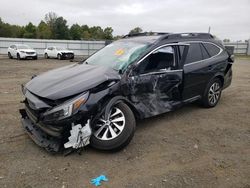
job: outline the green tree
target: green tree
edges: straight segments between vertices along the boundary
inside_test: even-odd
[[[112,35],[113,31],[112,27],[106,27],[104,30],[104,39],[111,40],[113,39],[113,33]]]
[[[89,28],[89,32],[91,36],[92,39],[103,39],[104,38],[104,34],[103,29],[99,26],[94,26]]]
[[[70,29],[69,31],[71,39],[76,40],[80,40],[82,35],[82,31],[81,26],[80,26],[77,24],[73,24]]]
[[[8,23],[4,23],[1,19],[0,17],[0,36],[3,37],[11,37],[11,36],[12,30],[11,32],[11,27]]]
[[[55,36],[55,30],[54,32],[55,26],[55,24],[58,17],[56,13],[52,12],[50,12],[46,14],[45,17],[45,21],[48,26],[49,26],[51,33],[51,38],[53,39],[57,38]]]
[[[83,30],[82,37],[84,39],[90,39],[91,37],[90,33],[88,32],[90,31],[85,30],[84,32]]]
[[[11,37],[16,38],[22,38],[25,31],[24,27],[23,27],[16,25],[11,25]]]
[[[138,27],[137,27],[133,29],[128,33],[131,34],[135,34],[143,32],[142,28]]]
[[[67,25],[67,21],[62,17],[58,17],[55,22],[55,24],[53,28],[54,35],[55,39],[69,39],[69,30]]]
[[[25,26],[24,31],[23,37],[26,38],[36,38],[36,27],[37,26],[33,25],[30,21],[29,24]]]
[[[223,42],[230,42],[230,39],[224,39]]]
[[[48,24],[43,21],[41,21],[38,26],[37,29],[37,38],[42,39],[50,39],[52,37],[52,33],[51,29]]]

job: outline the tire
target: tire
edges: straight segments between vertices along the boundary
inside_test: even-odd
[[[202,100],[202,105],[207,108],[211,108],[216,106],[220,99],[222,90],[222,83],[220,79],[216,78],[212,80],[211,80],[207,86],[207,87],[204,93]]]
[[[37,60],[37,56],[36,56],[32,59]]]
[[[17,56],[17,60],[21,60],[20,55],[18,52]]]
[[[59,53],[57,56],[57,59],[62,60],[62,57]]]
[[[132,139],[135,131],[136,123],[134,115],[130,108],[125,104],[125,103],[121,102],[110,108],[111,109],[110,118],[109,120],[110,124],[105,124],[102,120],[97,121],[94,127],[93,128],[93,134],[91,137],[90,142],[91,146],[97,149],[108,151],[120,150],[121,149],[128,145]],[[122,121],[118,121],[117,122],[118,118],[123,119],[122,117],[124,117],[124,122]],[[114,131],[112,135],[116,134],[116,136],[112,138],[111,129]],[[112,122],[112,121],[116,121],[116,127]],[[119,112],[122,112],[115,115],[115,113],[121,111]],[[99,121],[101,125],[102,126],[98,126]],[[104,135],[106,131],[107,130],[106,136],[105,136]],[[100,138],[104,136],[105,137],[106,138]],[[112,114],[114,115],[112,118]],[[99,130],[102,129],[102,131]]]
[[[13,57],[12,57],[10,52],[8,52],[8,55],[9,59],[13,59]]]
[[[45,53],[44,56],[45,59],[49,59],[49,57],[47,53]]]

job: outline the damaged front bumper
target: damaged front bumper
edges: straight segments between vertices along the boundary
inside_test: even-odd
[[[37,121],[30,111],[27,109],[20,109],[20,113],[22,117],[21,120],[22,125],[27,133],[36,144],[44,148],[48,151],[54,153],[60,152],[64,150],[69,148],[74,149],[78,149],[85,146],[89,144],[89,140],[92,133],[90,126],[90,120],[88,120],[86,124],[82,126],[81,124],[74,125],[74,121],[70,120],[61,122],[64,126],[46,125],[41,122]]]
[[[31,121],[26,112],[25,109],[20,109],[20,113],[22,117],[21,121],[22,125],[28,134],[35,143],[40,146],[46,149],[47,151],[52,152],[59,152],[62,148],[62,139],[54,137],[50,135],[43,130],[37,126],[37,124]]]

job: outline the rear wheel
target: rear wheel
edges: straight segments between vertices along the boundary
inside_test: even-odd
[[[18,52],[17,56],[17,60],[21,60],[20,55]]]
[[[11,59],[14,57],[12,57],[10,52],[8,52],[8,56],[10,60]]]
[[[90,142],[93,147],[97,149],[106,150],[117,150],[121,149],[127,145],[128,145],[134,135],[135,129],[136,124],[133,112],[131,110],[125,103],[121,102],[111,108],[107,119],[104,119],[104,116],[100,116],[102,117],[96,122],[93,128],[93,134]]]
[[[203,106],[208,108],[215,107],[217,104],[221,96],[222,88],[222,83],[220,79],[216,78],[209,82],[209,83],[205,92],[202,100]]]

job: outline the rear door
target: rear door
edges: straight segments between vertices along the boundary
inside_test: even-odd
[[[206,49],[203,44],[203,42],[199,42],[193,41],[195,42],[187,42],[190,44],[187,56],[184,65],[184,72],[183,93],[183,100],[186,100],[195,97],[201,97],[207,85],[207,84],[213,76],[217,70],[215,68],[217,63],[215,59],[211,58],[211,56]]]

